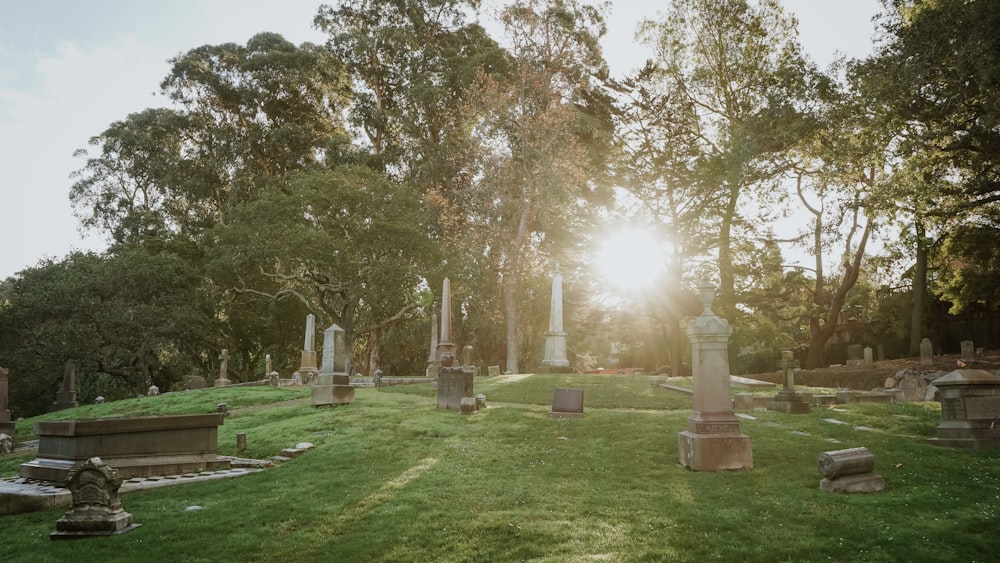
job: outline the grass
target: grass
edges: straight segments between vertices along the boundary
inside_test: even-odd
[[[936,403],[848,405],[800,416],[758,411],[741,429],[753,439],[754,470],[742,472],[690,472],[678,464],[678,432],[684,429],[691,398],[654,387],[646,376],[534,375],[476,379],[476,392],[486,394],[490,408],[472,417],[435,409],[434,390],[426,385],[358,390],[355,405],[317,410],[309,404],[306,390],[247,388],[169,394],[77,409],[94,416],[157,412],[210,412],[222,400],[235,411],[220,430],[220,452],[234,454],[236,431],[247,432],[250,456],[266,457],[304,440],[317,446],[301,457],[258,474],[232,479],[157,489],[123,496],[123,505],[143,527],[122,536],[73,542],[48,541],[61,510],[4,517],[0,548],[4,561],[281,561],[751,561],[993,561],[1000,545],[995,529],[1000,513],[1000,453],[943,449],[926,444],[941,416]],[[877,495],[840,495],[819,493],[816,456],[825,450],[866,446],[876,454],[876,470],[886,478],[887,491]],[[547,416],[554,386],[584,388],[586,412],[582,419],[552,419]],[[17,472],[6,458],[0,466],[2,476]],[[843,426],[825,422],[827,417],[849,422]],[[185,512],[193,504],[204,509]]]

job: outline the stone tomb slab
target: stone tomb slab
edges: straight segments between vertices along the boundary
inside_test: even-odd
[[[584,394],[583,389],[569,388],[555,388],[553,398],[552,408],[549,414],[552,417],[583,417]]]
[[[35,422],[34,428],[39,440],[37,459],[21,465],[20,473],[22,477],[64,483],[71,471],[81,466],[91,458],[98,457],[117,470],[123,478],[176,474],[218,468],[229,468],[229,460],[217,454],[218,426],[223,424],[224,414],[213,414],[110,418]]]

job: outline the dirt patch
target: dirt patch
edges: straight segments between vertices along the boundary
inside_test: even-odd
[[[919,358],[907,358],[877,362],[872,369],[861,366],[839,366],[797,371],[795,377],[795,383],[808,386],[836,388],[847,388],[859,390],[869,390],[882,387],[886,379],[903,369],[913,369],[921,372],[936,371],[950,372],[961,367],[959,363],[960,355],[944,355],[935,358],[934,364],[929,366],[921,365]],[[977,361],[968,365],[966,369],[1000,370],[1000,354],[978,355]],[[781,371],[747,375],[746,377],[777,383],[783,382]]]

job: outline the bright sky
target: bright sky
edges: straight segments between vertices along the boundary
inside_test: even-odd
[[[85,161],[71,155],[113,122],[145,108],[166,105],[159,93],[159,84],[169,71],[168,59],[204,44],[243,43],[262,30],[279,33],[294,43],[323,42],[325,37],[311,27],[320,0],[176,0],[156,2],[129,0],[0,0],[0,248],[0,280],[47,258],[60,258],[73,250],[103,250],[107,245],[99,236],[81,234],[68,199],[72,172],[81,168]],[[799,19],[800,41],[813,59],[825,68],[837,52],[858,58],[871,52],[872,16],[880,10],[879,0],[782,0],[783,5]],[[632,40],[637,22],[658,17],[657,4],[643,0],[613,0],[604,45],[612,73],[619,76],[641,65],[648,52]]]

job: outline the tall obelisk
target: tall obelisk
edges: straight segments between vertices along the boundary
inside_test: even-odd
[[[550,320],[549,329],[546,333],[544,355],[541,363],[542,371],[553,372],[568,372],[570,364],[567,358],[566,334],[563,329],[562,286],[562,276],[560,272],[558,263],[556,263],[554,272],[552,276],[552,283],[550,309]]]

